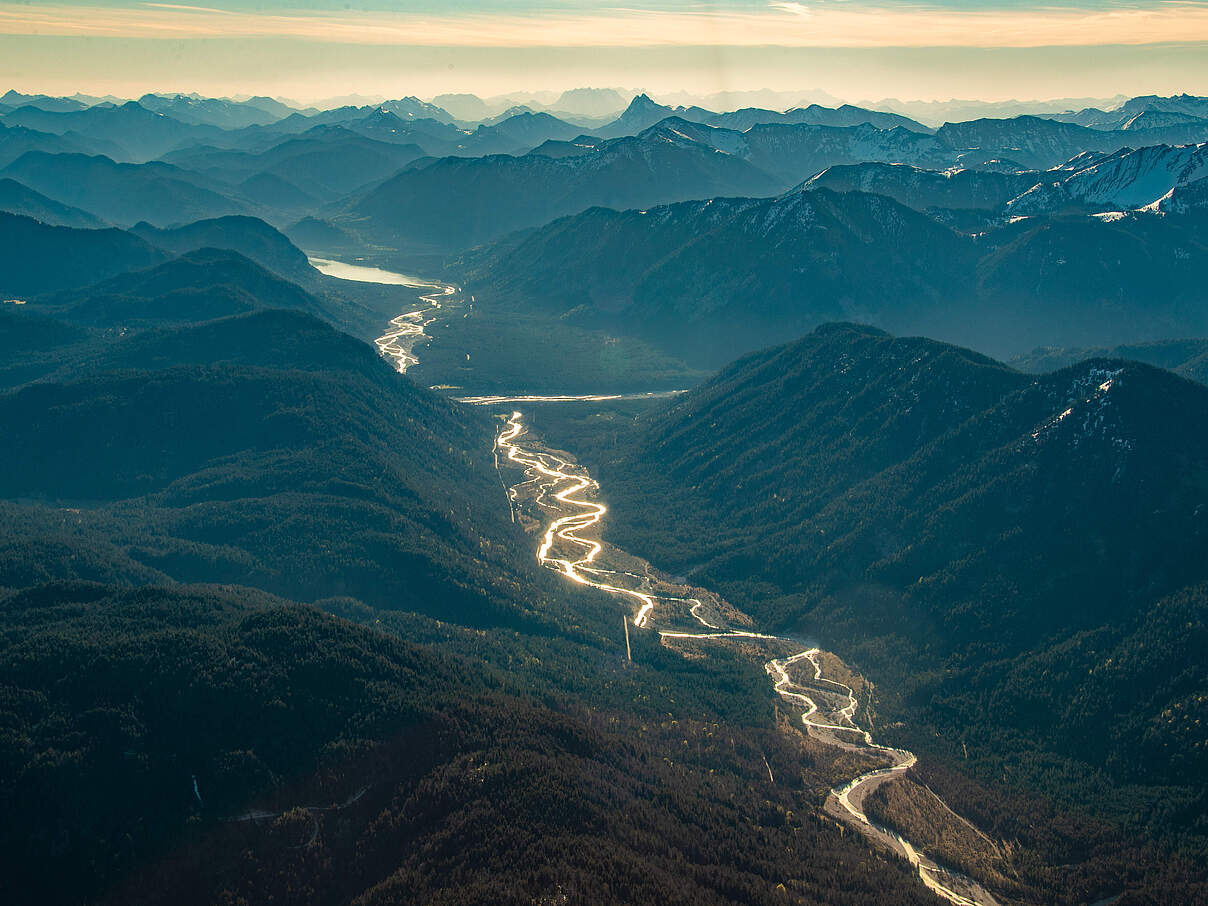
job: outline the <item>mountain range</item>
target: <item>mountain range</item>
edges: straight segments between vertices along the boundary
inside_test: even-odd
[[[1026,218],[975,237],[961,233],[886,196],[816,187],[774,198],[718,199],[621,212],[596,208],[466,256],[459,269],[477,294],[517,301],[580,324],[638,335],[691,362],[719,364],[742,352],[796,336],[827,320],[856,319],[894,330],[929,334],[1006,355],[1044,344],[1087,345],[1195,334],[1207,328],[1199,302],[1208,259],[1195,219],[1141,215],[1111,219],[1080,216]]]
[[[244,205],[200,183],[206,182],[192,173],[162,162],[143,164],[118,163],[107,157],[30,151],[0,171],[4,175],[59,202],[79,208],[114,224],[129,225],[146,220],[165,227],[201,219],[245,212]]]
[[[1208,100],[1185,96],[976,107],[977,120],[942,122],[967,104],[845,106],[813,93],[722,93],[713,101],[610,89],[491,97],[336,98],[325,110],[263,97],[148,94],[135,101],[9,93],[0,98],[0,610],[0,841],[13,903],[417,903],[920,904],[936,900],[913,867],[836,819],[834,791],[862,772],[880,772],[858,808],[1012,904],[1208,903],[1205,721],[1208,519]],[[597,576],[686,589],[667,602],[705,637],[670,641],[605,595],[534,557],[549,520],[577,509],[510,463],[499,434],[511,419],[545,465],[566,460],[583,497],[605,502]],[[778,650],[800,650],[792,680],[881,744],[918,753],[909,770],[883,773],[889,749],[830,743],[844,729],[803,730],[804,699],[770,680]],[[439,279],[448,291],[320,274],[299,246],[372,279],[372,268]],[[408,321],[425,332],[404,375],[380,355],[372,340]],[[746,631],[722,640],[710,625],[709,603]]]

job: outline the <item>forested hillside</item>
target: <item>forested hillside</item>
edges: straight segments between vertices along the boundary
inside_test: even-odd
[[[897,339],[866,327],[830,324],[798,342],[747,357],[666,409],[641,420],[635,433],[613,447],[614,431],[592,453],[612,503],[610,537],[714,588],[776,625],[849,652],[884,689],[877,708],[887,721],[909,719],[909,741],[940,758],[967,758],[975,776],[1040,789],[1150,833],[1188,832],[1203,845],[1204,709],[1204,665],[1195,652],[1205,641],[1208,487],[1208,390],[1148,365],[1100,358],[1034,379],[967,351],[922,339]],[[1129,785],[1141,811],[1124,811],[1112,785]]]
[[[758,665],[737,657],[692,664],[646,637],[635,638],[630,664],[612,600],[577,588],[535,564],[530,536],[513,523],[491,454],[495,424],[479,409],[459,407],[399,376],[369,347],[302,311],[270,309],[261,300],[246,315],[122,332],[70,326],[24,309],[2,312],[0,339],[40,379],[26,383],[14,369],[0,398],[0,525],[0,803],[9,817],[1,837],[13,901],[212,903],[277,897],[295,902],[523,902],[562,895],[590,902],[828,903],[930,902],[910,874],[817,816],[817,804],[840,775],[826,752],[774,728],[770,690]],[[158,286],[154,272],[130,278],[130,286]]]

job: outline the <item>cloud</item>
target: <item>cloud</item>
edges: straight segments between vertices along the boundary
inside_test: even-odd
[[[1208,42],[1208,3],[1166,2],[1148,6],[1100,8],[1044,7],[976,10],[946,7],[870,6],[849,3],[808,6],[789,0],[776,0],[763,10],[712,10],[588,9],[553,12],[452,14],[365,11],[305,12],[240,12],[166,3],[149,3],[137,8],[0,3],[0,34],[192,39],[249,37],[286,38],[325,43],[449,47],[643,47],[676,46],[885,47],[1025,47],[1125,45]]]
[[[798,2],[780,2],[770,2],[768,7],[778,10],[800,16],[807,17],[811,15],[810,10],[805,6]]]

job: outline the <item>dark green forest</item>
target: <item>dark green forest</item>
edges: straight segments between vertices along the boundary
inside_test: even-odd
[[[1143,363],[1098,358],[1035,378],[965,350],[923,339],[898,339],[870,328],[833,324],[798,342],[744,358],[678,401],[628,420],[536,414],[533,426],[561,445],[579,449],[606,489],[611,509],[606,534],[623,547],[648,551],[653,562],[720,592],[773,628],[792,631],[843,653],[879,686],[874,712],[888,737],[1004,796],[1040,797],[1057,810],[1103,822],[1121,837],[1154,841],[1194,863],[1208,851],[1206,802],[1205,617],[1208,612],[1208,459],[1208,390]]]
[[[933,901],[902,864],[875,853],[818,812],[838,776],[828,753],[773,725],[774,700],[759,664],[736,655],[689,661],[639,633],[628,663],[615,602],[567,584],[534,562],[532,538],[512,523],[490,450],[498,423],[483,410],[458,406],[398,375],[366,344],[334,329],[301,307],[272,308],[276,280],[260,270],[244,312],[184,325],[159,313],[181,286],[207,293],[229,275],[188,255],[175,267],[122,279],[123,292],[91,289],[2,312],[0,341],[12,354],[0,403],[0,523],[0,798],[8,896],[12,902],[523,902],[564,896],[567,902],[858,903]],[[75,315],[98,297],[118,319],[127,298],[154,315],[145,327],[121,330]]]

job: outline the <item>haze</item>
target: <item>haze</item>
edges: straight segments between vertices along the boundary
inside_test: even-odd
[[[517,90],[559,90],[585,84],[621,84],[658,93],[690,87],[703,93],[750,89],[821,89],[842,100],[892,97],[922,99],[1091,96],[1208,91],[1208,9],[1202,3],[1136,2],[1129,3],[943,2],[917,4],[880,0],[797,2],[638,3],[610,9],[576,1],[538,5],[479,2],[409,4],[403,12],[386,3],[287,2],[249,3],[236,0],[206,7],[164,3],[57,2],[42,4],[0,3],[0,73],[7,84],[24,91],[139,96],[146,91],[195,91],[210,95],[273,94],[309,102],[351,92],[388,97],[467,91],[488,95]]]

